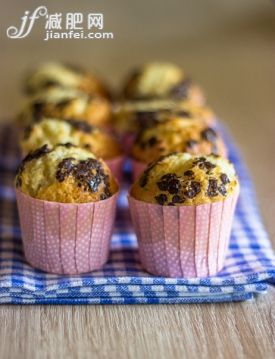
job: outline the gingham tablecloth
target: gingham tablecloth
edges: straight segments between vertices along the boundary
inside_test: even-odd
[[[132,304],[191,303],[236,301],[252,299],[255,293],[265,293],[270,285],[275,282],[275,257],[259,214],[254,191],[246,169],[240,155],[225,131],[224,136],[229,149],[231,161],[235,164],[241,183],[241,193],[236,212],[230,244],[230,249],[226,259],[225,266],[218,276],[201,279],[175,279],[152,276],[142,270],[139,261],[136,239],[131,226],[126,197],[127,187],[122,190],[119,199],[116,224],[112,240],[110,259],[103,270],[79,276],[64,276],[47,274],[31,267],[25,262],[23,254],[13,184],[13,179],[18,162],[17,137],[15,132],[10,125],[1,125],[0,130],[0,303],[27,304]]]

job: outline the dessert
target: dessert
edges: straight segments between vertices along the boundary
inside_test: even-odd
[[[91,125],[84,121],[71,119],[63,120],[49,118],[45,118],[40,121],[32,124],[25,129],[23,138],[21,142],[21,148],[24,155],[46,144],[50,147],[52,147],[58,144],[63,144],[70,143],[76,146],[84,148],[92,152],[97,156],[105,160],[111,159],[122,155],[122,151],[119,144],[115,138],[107,132],[100,128]]]
[[[109,91],[104,83],[95,75],[86,71],[80,67],[75,65],[55,62],[47,62],[37,67],[34,71],[29,74],[25,81],[24,88],[25,86],[25,92],[32,95],[43,90],[55,87],[67,88],[84,91],[89,95],[99,95],[105,97],[109,97]]]
[[[88,151],[68,144],[66,145],[58,145],[51,149],[46,145],[28,154],[24,159],[19,167],[15,180],[17,204],[18,208],[25,256],[28,262],[34,267],[50,273],[67,274],[76,274],[88,272],[99,269],[106,263],[109,253],[109,246],[114,223],[118,186],[108,167],[102,160],[98,159]]]
[[[88,150],[98,157],[106,161],[114,176],[120,181],[122,180],[124,158],[121,147],[116,139],[112,135],[100,128],[91,125],[84,121],[70,119],[66,120],[50,119],[45,118],[40,121],[28,126],[24,131],[24,135],[21,141],[21,150],[24,155],[46,144],[50,147],[52,147],[58,144],[65,144],[70,143],[74,145]]]
[[[83,92],[74,89],[60,88],[51,88],[38,93],[37,93],[26,101],[25,105],[18,117],[18,122],[21,127],[26,126],[44,117],[48,117],[66,119],[81,119],[93,125],[104,127],[108,126],[110,124],[111,114],[111,106],[108,100],[102,97],[96,95],[90,96]]]
[[[45,145],[28,154],[23,160],[19,167],[16,179],[16,187],[22,192],[34,198],[50,201],[65,203],[83,203],[103,200],[110,197],[118,191],[118,186],[109,169],[103,160],[96,158],[92,153],[87,150],[79,148],[70,144],[64,144],[50,148]]]
[[[227,159],[217,156],[196,156],[186,153],[179,153],[166,156],[151,164],[135,182],[130,191],[129,201],[131,216],[138,239],[141,259],[144,268],[151,273],[171,277],[205,277],[209,275],[214,275],[222,268],[228,247],[234,211],[239,192],[239,183],[234,167]]]
[[[169,100],[163,101],[156,100],[152,101],[126,101],[115,105],[114,110],[114,121],[117,131],[122,134],[127,133],[131,133],[136,134],[146,127],[150,127],[168,118],[172,118],[172,115],[193,119],[194,121],[199,120],[204,122],[209,125],[214,126],[216,122],[216,116],[210,108],[206,106],[198,106],[189,101],[175,101]]]
[[[138,174],[145,166],[161,157],[174,152],[187,152],[195,155],[199,154],[208,155],[212,153],[217,155],[226,156],[226,148],[220,136],[217,131],[203,122],[190,119],[184,117],[171,115],[171,117],[159,123],[152,127],[146,128],[140,132],[133,145],[131,151],[131,155]]]
[[[123,96],[125,99],[138,100],[172,99],[177,100],[188,100],[196,104],[201,105],[205,102],[204,96],[201,90],[186,74],[180,67],[171,63],[159,62],[151,62],[153,63],[148,63],[141,66],[130,74],[125,84],[123,91]]]

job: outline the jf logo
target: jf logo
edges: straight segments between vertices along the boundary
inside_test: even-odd
[[[31,31],[36,20],[47,15],[48,11],[46,7],[44,6],[38,6],[31,15],[29,11],[25,11],[25,15],[20,19],[22,20],[20,28],[18,28],[14,26],[10,26],[7,30],[7,36],[14,39],[19,38],[23,38],[29,35]]]

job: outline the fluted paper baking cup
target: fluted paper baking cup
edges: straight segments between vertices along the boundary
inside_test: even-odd
[[[182,277],[186,278],[199,277],[205,277],[214,275],[222,269],[228,248],[233,218],[236,204],[238,197],[239,189],[234,194],[223,201],[200,205],[192,206],[163,206],[156,204],[151,204],[137,200],[130,196],[128,197],[132,221],[134,226],[138,241],[141,262],[145,270],[155,275],[169,277]]]
[[[143,173],[147,166],[147,164],[137,161],[133,159],[132,160],[132,174],[134,182],[142,173]]]
[[[109,167],[112,173],[119,183],[121,183],[123,176],[123,166],[125,159],[125,157],[124,156],[120,156],[112,159],[106,160],[105,161]]]
[[[109,253],[109,246],[114,223],[117,194],[105,200],[95,202],[75,204],[59,203],[35,199],[16,189],[16,194],[24,251],[26,260],[34,267],[50,273],[65,274],[78,274],[88,272],[99,269],[106,263]]]

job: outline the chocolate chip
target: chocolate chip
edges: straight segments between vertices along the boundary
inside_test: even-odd
[[[85,144],[82,146],[86,149],[90,150],[91,152],[92,146],[89,144]]]
[[[108,196],[104,193],[100,195],[100,200],[104,200],[108,198]]]
[[[25,157],[17,169],[16,174],[17,174],[16,187],[18,187],[22,185],[22,181],[21,176],[24,169],[26,163],[32,161],[33,159],[37,159],[41,157],[50,152],[50,150],[47,144],[45,144],[45,145],[39,148],[34,151],[32,151],[28,154]]]
[[[190,177],[194,175],[194,172],[192,170],[188,170],[184,172],[184,175]]]
[[[230,181],[228,177],[225,173],[222,173],[220,176],[220,178],[223,184],[227,184],[231,182]]]
[[[23,137],[24,140],[27,140],[29,138],[33,128],[33,127],[32,123],[31,125],[26,126],[24,130]]]
[[[187,141],[186,140],[186,144],[185,142],[187,148],[191,149],[198,144],[198,141],[191,139]]]
[[[212,169],[213,169],[217,166],[209,161],[207,161],[204,157],[202,161],[197,161],[195,162],[198,166],[200,169],[205,170],[207,174],[210,174]]]
[[[72,161],[75,159],[71,157],[70,158],[66,158],[61,161],[58,165],[57,167],[56,178],[59,182],[63,182],[67,176],[68,177],[71,174],[74,168],[74,165]]]
[[[40,118],[44,116],[43,115],[45,104],[43,101],[36,101],[32,103],[32,115],[34,119],[34,120],[38,121],[36,120],[42,119]]]
[[[224,196],[226,196],[227,192],[225,185],[221,184],[223,185],[221,185],[218,187],[218,191]]]
[[[203,163],[203,168],[209,171],[215,168],[216,166],[217,165],[210,163],[212,162],[206,161]]]
[[[135,113],[135,117],[134,120],[138,122],[140,130],[141,129],[151,127],[157,123],[158,121],[158,112],[153,110],[151,111],[138,111]]]
[[[175,179],[175,180],[170,181],[168,187],[168,192],[171,194],[177,194],[179,192],[180,188],[180,184],[179,180]]]
[[[141,70],[138,68],[139,69],[135,69],[130,73],[126,82],[126,85],[123,91],[123,93],[124,97],[129,98],[136,98],[135,94],[133,90],[135,86],[135,84],[141,74]]]
[[[203,162],[207,161],[206,160],[206,158],[202,156],[198,158],[196,158],[196,160],[192,163],[197,164]]]
[[[105,199],[111,196],[109,179],[105,174],[102,167],[100,162],[96,159],[90,158],[86,160],[83,160],[77,163],[73,163],[74,158],[66,158],[60,162],[57,169],[56,176],[57,180],[61,182],[65,180],[68,176],[72,175],[75,179],[79,188],[80,187],[85,191],[97,192],[100,185],[102,182],[104,185],[104,194],[101,194],[101,198]]]
[[[179,110],[175,112],[176,114],[177,115],[181,117],[190,118],[192,117],[190,112],[188,111],[183,110]]]
[[[160,190],[165,191],[169,190],[168,189],[168,183],[165,181],[160,181],[158,182],[157,183],[157,184]]]
[[[152,138],[151,136],[147,142],[150,147],[154,146],[158,141],[156,137],[152,136]]]
[[[175,173],[170,173],[163,175],[161,178],[161,180],[165,181],[174,180],[172,179],[177,179],[177,177]]]
[[[59,144],[56,146],[60,146],[68,148],[77,147],[77,146],[69,142],[65,143]]]
[[[208,183],[207,194],[210,197],[214,197],[218,195],[218,181],[215,179],[209,179]]]
[[[190,87],[192,83],[191,79],[187,78],[186,79],[182,81],[171,89],[170,94],[173,97],[180,99],[184,99],[188,97],[188,92]]]
[[[176,154],[178,152],[174,152],[160,157],[159,158],[157,161],[150,163],[146,169],[141,177],[140,176],[139,183],[140,187],[145,187],[148,182],[149,173],[150,173],[153,168],[167,158]],[[165,176],[162,176],[161,180],[165,179],[167,175],[163,175]],[[171,174],[174,176],[176,176],[173,178],[177,178],[177,176],[175,174]],[[172,175],[170,174],[168,174],[168,176]]]
[[[85,121],[73,119],[66,119],[66,120],[73,128],[86,133],[90,133],[96,128]]]
[[[152,162],[154,163],[150,163],[145,170],[142,176],[140,177],[139,182],[140,187],[145,187],[148,181],[149,174],[151,170],[155,165],[158,162]]]
[[[204,130],[201,133],[201,135],[202,139],[203,139],[212,143],[214,143],[216,141],[217,135],[214,129],[210,128],[208,128]]]
[[[191,181],[191,183],[189,183],[184,194],[187,198],[191,199],[195,197],[201,191],[201,187],[200,183],[195,181]]]
[[[157,196],[155,196],[155,200],[156,200],[158,204],[163,205],[164,205],[167,200],[167,196],[164,194],[160,194]]]
[[[64,99],[62,100],[57,103],[56,102],[56,107],[61,110],[65,108],[67,106],[72,102],[72,99]]]
[[[50,150],[47,144],[46,144],[41,147],[29,153],[23,160],[24,163],[28,162],[34,159],[37,159],[43,156],[49,152],[50,152]]]
[[[161,181],[157,182],[157,184],[160,190],[167,191],[171,194],[177,194],[180,188],[180,183],[176,175],[172,173],[171,174],[167,174],[161,177]]]
[[[139,182],[140,187],[145,187],[148,181],[148,176],[145,175],[147,174],[144,174],[140,177]]]
[[[42,87],[46,88],[55,87],[53,86],[58,86],[59,84],[57,81],[50,79],[46,80],[43,82],[43,83]]]
[[[16,180],[16,184],[15,182],[16,187],[21,187],[22,183],[22,181],[21,174],[18,173]]]
[[[172,203],[183,203],[184,201],[185,200],[178,195],[174,195],[172,198]]]

